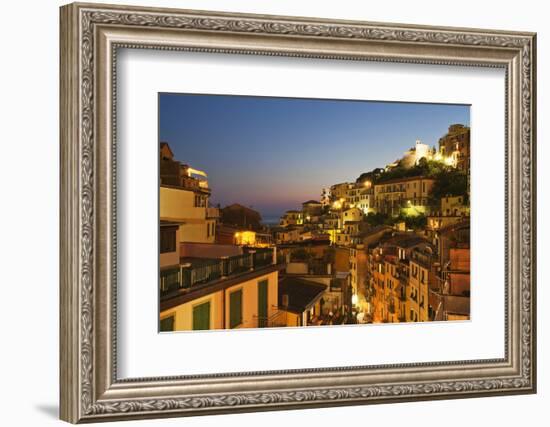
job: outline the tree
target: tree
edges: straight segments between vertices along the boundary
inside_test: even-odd
[[[369,225],[373,226],[377,226],[386,224],[391,218],[389,215],[381,213],[372,213],[372,212],[367,214],[365,218],[365,220]]]
[[[447,196],[462,196],[467,197],[467,193],[468,179],[466,174],[460,171],[454,169],[449,171],[441,172],[437,175],[432,191],[431,195],[433,199],[438,200]]]

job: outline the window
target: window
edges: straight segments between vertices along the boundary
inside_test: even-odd
[[[176,250],[176,228],[166,228],[162,227],[160,230],[160,253],[175,252]]]
[[[230,293],[230,328],[234,328],[242,323],[242,289]]]
[[[174,331],[175,316],[170,316],[160,320],[160,331],[163,332]]]
[[[193,307],[193,330],[206,330],[210,329],[210,302],[207,302]]]

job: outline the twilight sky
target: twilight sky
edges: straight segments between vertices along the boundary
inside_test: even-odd
[[[211,203],[224,205],[238,203],[258,209],[265,220],[280,216],[285,210],[301,208],[301,203],[310,199],[319,199],[322,189],[336,183],[354,180],[362,173],[387,164],[401,157],[406,150],[414,145],[417,138],[433,147],[446,132],[450,124],[459,123],[470,126],[470,107],[462,105],[379,102],[207,95],[159,94],[159,140],[168,142],[178,160],[207,173],[212,192]]]

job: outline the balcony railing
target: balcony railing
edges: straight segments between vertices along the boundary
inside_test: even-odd
[[[261,328],[272,327],[283,327],[287,326],[287,322],[288,314],[286,311],[280,310],[276,310],[272,315],[268,316],[254,316],[255,323],[255,327]]]
[[[255,268],[269,265],[273,263],[273,254],[272,250],[255,250],[257,251],[253,253],[253,264]]]
[[[169,270],[161,272],[160,283],[160,290],[161,296],[183,289],[189,289],[215,281],[224,278],[229,278],[273,264],[273,248],[250,251],[240,255],[216,259],[206,259],[192,260],[192,262],[182,264],[179,268]]]

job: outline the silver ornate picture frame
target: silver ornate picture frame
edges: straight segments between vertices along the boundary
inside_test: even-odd
[[[61,137],[60,274],[60,417],[71,423],[300,408],[529,393],[536,392],[536,219],[535,144],[536,36],[531,33],[360,22],[89,4],[73,4],[61,7],[61,30],[60,133]],[[381,61],[420,64],[436,64],[503,68],[506,74],[505,103],[506,166],[504,179],[506,188],[505,237],[505,357],[499,359],[390,365],[343,367],[154,378],[119,379],[117,375],[116,210],[116,64],[118,48],[173,50],[363,61]]]

